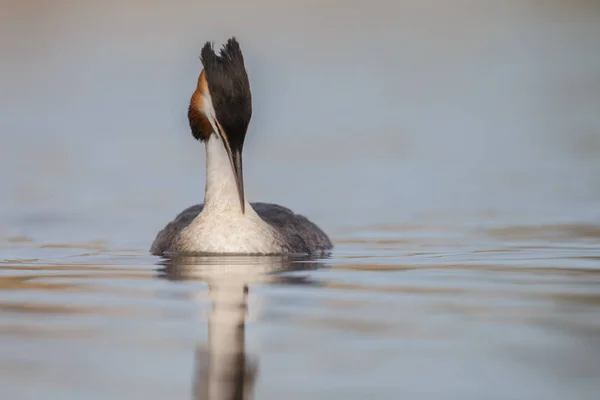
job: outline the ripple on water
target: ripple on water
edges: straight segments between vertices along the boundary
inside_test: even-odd
[[[73,392],[90,399],[99,393],[120,398],[144,394],[148,399],[166,395],[189,398],[191,392],[202,395],[208,387],[238,387],[265,394],[263,398],[277,398],[284,386],[304,396],[334,391],[338,397],[354,384],[356,396],[366,388],[387,398],[393,393],[411,393],[433,398],[441,393],[462,393],[463,397],[482,398],[492,390],[503,398],[524,394],[558,399],[575,392],[584,396],[597,388],[600,337],[599,248],[589,245],[598,235],[593,227],[550,226],[546,241],[539,228],[465,229],[439,234],[441,227],[410,226],[341,232],[333,257],[319,260],[282,260],[276,257],[203,257],[162,260],[148,255],[145,249],[111,249],[109,242],[37,244],[34,239],[7,240],[14,252],[26,256],[31,249],[35,256],[0,260],[0,369],[7,393],[21,393],[32,383],[55,399]],[[225,373],[210,368],[215,359],[224,363]],[[425,376],[436,380],[435,390],[426,384]],[[246,335],[237,334],[241,322]],[[231,381],[233,375],[246,378]]]

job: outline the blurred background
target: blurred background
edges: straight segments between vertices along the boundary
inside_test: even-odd
[[[151,241],[156,230],[185,206],[202,201],[204,186],[204,149],[188,132],[186,109],[201,66],[198,56],[201,46],[210,39],[218,46],[235,34],[242,44],[254,96],[254,112],[246,147],[246,184],[250,200],[279,202],[323,221],[329,229],[367,223],[481,216],[495,214],[527,220],[538,215],[556,219],[587,220],[600,217],[600,53],[597,46],[600,35],[600,3],[593,1],[389,1],[355,2],[339,1],[255,2],[17,1],[2,3],[0,46],[1,222],[8,235],[44,235],[27,224],[55,225],[51,235],[70,235],[58,226],[79,219],[82,225],[95,226],[87,235],[95,239],[130,240],[140,245]]]
[[[122,250],[148,269],[155,261],[147,252],[156,233],[181,210],[204,199],[204,147],[190,136],[186,109],[200,71],[199,50],[207,40],[219,47],[232,35],[241,42],[253,93],[253,116],[245,146],[245,185],[249,200],[280,203],[319,222],[337,244],[333,265],[368,269],[380,264],[428,263],[576,267],[597,271],[600,205],[600,2],[594,0],[316,1],[148,1],[0,0],[0,250],[14,275],[22,262],[66,262],[64,257],[94,255],[93,263]],[[416,362],[434,377],[461,362],[490,387],[498,385],[498,398],[593,398],[594,381],[568,380],[578,371],[590,378],[599,358],[598,324],[576,331],[586,337],[543,342],[559,350],[550,357],[540,347],[531,369],[502,363],[485,375],[486,351],[479,352],[481,365],[465,353],[430,353],[432,364]],[[598,316],[598,291],[585,285],[599,280],[595,273],[576,285],[561,275],[543,288],[572,294],[586,288],[586,299],[561,311],[585,309],[587,315]],[[6,375],[20,356],[9,348],[35,348],[45,355],[48,348],[22,338],[22,331],[6,328],[7,341],[0,345]],[[343,275],[324,275],[337,282],[367,279],[373,286],[359,293],[373,295],[375,286],[393,284],[383,275]],[[487,274],[443,277],[448,286],[488,288]],[[517,324],[512,336],[493,326],[478,338],[538,338],[540,333]],[[471,387],[440,381],[440,385],[463,399],[485,395],[485,386]],[[415,372],[406,393],[423,395],[429,385]],[[551,321],[563,321],[554,297],[544,305]],[[19,290],[1,299],[30,304],[32,297]],[[405,258],[425,248],[439,259]],[[495,378],[517,379],[518,395]],[[402,283],[430,285],[427,273]],[[377,304],[382,319],[393,325],[399,322]],[[528,317],[544,313],[535,307],[518,306]],[[156,293],[170,293],[166,283],[152,283]],[[369,267],[349,259],[369,254]],[[370,386],[382,388],[385,384],[385,373]],[[407,326],[423,327],[426,320],[414,319]],[[560,360],[566,369],[544,370]],[[287,361],[284,356],[271,364],[276,370]],[[16,324],[13,313],[4,319],[5,326]],[[73,360],[72,370],[87,371],[81,364]],[[46,359],[50,369],[56,354],[50,352]],[[68,297],[55,300],[64,305],[74,301]],[[514,298],[513,286],[502,294]],[[82,266],[90,259],[74,258]],[[314,385],[327,385],[316,376]],[[326,335],[313,340],[334,340]],[[458,328],[465,320],[453,320]]]

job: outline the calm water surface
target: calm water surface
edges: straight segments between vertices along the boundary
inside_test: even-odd
[[[481,230],[459,226],[372,226],[336,235],[337,248],[332,258],[320,260],[286,260],[275,257],[201,257],[166,260],[148,256],[145,249],[110,249],[101,242],[82,244],[40,244],[26,237],[10,237],[2,246],[22,256],[3,260],[0,266],[0,365],[3,399],[36,399],[40,393],[51,399],[158,399],[162,398],[219,399],[234,398],[241,393],[261,399],[350,398],[564,399],[594,399],[600,389],[600,272],[599,227],[582,225],[498,227]]]

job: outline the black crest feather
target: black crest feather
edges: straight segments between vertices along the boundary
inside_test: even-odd
[[[206,75],[206,79],[217,119],[223,128],[230,142],[235,143],[241,148],[252,114],[252,101],[249,81],[245,67],[243,55],[238,42],[235,37],[231,37],[222,48],[218,56],[215,52],[211,42],[207,42],[201,50],[201,59]]]

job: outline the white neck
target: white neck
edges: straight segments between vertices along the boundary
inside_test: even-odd
[[[222,139],[213,134],[206,142],[207,159],[206,163],[207,171],[204,206],[201,213],[186,228],[186,240],[182,246],[190,249],[195,252],[218,253],[263,254],[277,253],[282,251],[282,242],[276,231],[255,212],[249,202],[245,200],[245,214],[242,211],[234,173]]]
[[[222,139],[213,133],[206,142],[206,180],[204,208],[216,211],[241,212],[241,206],[233,169]],[[246,208],[248,209],[246,199]]]

